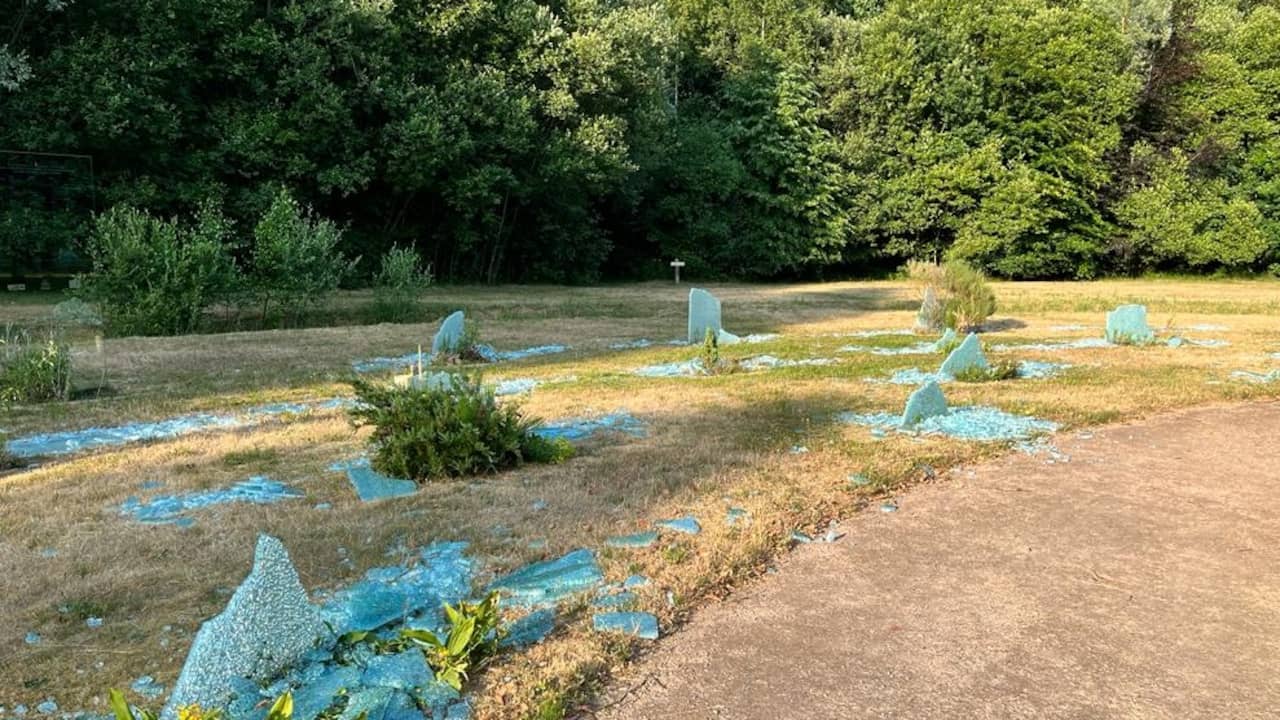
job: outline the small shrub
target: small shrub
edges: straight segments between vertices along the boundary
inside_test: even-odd
[[[945,265],[947,288],[946,312],[947,324],[960,332],[977,331],[996,310],[996,301],[994,293],[988,285],[984,273],[963,261],[950,259]]]
[[[446,604],[444,608],[450,627],[447,636],[442,639],[427,630],[402,630],[401,637],[422,649],[428,665],[433,669],[436,679],[459,691],[469,672],[480,669],[497,654],[500,642],[505,633],[500,627],[499,597],[497,592],[492,592],[480,603],[460,602],[456,607]]]
[[[453,365],[471,363],[488,363],[497,361],[494,349],[489,345],[482,342],[479,323],[468,317],[464,322],[462,334],[453,344],[444,346],[432,359],[433,364]]]
[[[354,261],[348,261],[338,249],[342,236],[341,230],[331,221],[316,217],[299,205],[286,190],[281,190],[253,231],[251,291],[260,309],[263,323],[278,317],[282,324],[291,321],[295,323],[326,302],[337,289],[342,279],[354,267]]]
[[[378,320],[384,322],[400,322],[416,317],[420,311],[420,295],[433,281],[430,268],[422,269],[419,254],[411,248],[393,247],[382,256],[380,270],[375,279],[374,295],[375,299],[374,311]]]
[[[1015,361],[1002,360],[991,364],[985,369],[971,367],[956,374],[955,379],[961,382],[975,383],[999,381],[1018,378],[1018,365]]]
[[[410,478],[420,482],[494,471],[532,461],[559,461],[568,456],[566,447],[533,434],[539,421],[523,417],[516,403],[498,404],[491,391],[472,378],[457,375],[450,387],[400,387],[377,385],[358,379],[352,383],[360,403],[351,411],[353,423],[358,427],[372,426],[372,465],[377,471],[396,477]]]
[[[695,362],[705,373],[712,375],[730,374],[740,369],[737,361],[723,358],[720,353],[717,333],[710,328],[707,328]]]
[[[117,206],[97,217],[87,250],[94,269],[82,279],[82,296],[97,304],[110,332],[120,335],[171,335],[189,333],[197,329],[207,308],[228,296],[237,282],[238,272],[227,250],[232,227],[216,206],[207,202],[200,208],[191,226],[182,225],[175,219],[165,220],[128,206]]]
[[[52,333],[45,341],[37,341],[28,332],[6,327],[0,338],[0,406],[15,403],[24,404],[68,399],[71,391],[71,357],[69,348],[56,340]]]
[[[961,332],[978,330],[995,311],[996,303],[994,292],[989,288],[985,275],[965,261],[953,259],[941,265],[922,261],[910,261],[904,269],[908,277],[920,286],[923,299],[931,295],[938,300],[936,304],[923,303],[917,325],[924,329],[935,330],[945,326]]]

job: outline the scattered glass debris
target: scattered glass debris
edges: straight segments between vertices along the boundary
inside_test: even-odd
[[[730,526],[735,526],[741,523],[745,524],[750,521],[750,515],[745,509],[737,507],[730,507],[726,513],[726,524]]]
[[[529,607],[553,604],[568,596],[594,588],[603,582],[603,575],[592,552],[582,548],[555,560],[534,563],[492,582],[489,589],[501,591],[509,597],[512,604]]]
[[[101,447],[116,446],[152,440],[171,439],[195,432],[231,429],[250,426],[260,421],[274,417],[301,414],[312,411],[337,409],[349,405],[351,401],[342,397],[312,403],[276,403],[247,409],[236,414],[197,413],[179,416],[160,421],[131,423],[112,427],[98,427],[33,435],[8,441],[8,451],[17,457],[52,456],[63,455]]]
[[[980,406],[949,408],[945,413],[924,419],[915,426],[903,428],[901,416],[893,413],[843,413],[838,416],[839,421],[873,427],[872,432],[893,430],[901,433],[938,434],[960,439],[986,441],[1027,439],[1040,434],[1052,433],[1058,429],[1058,425],[1051,421],[1006,413],[995,408]]]
[[[650,378],[696,376],[706,374],[700,362],[696,360],[664,363],[637,368],[631,372],[635,375]]]
[[[837,364],[837,360],[829,358],[814,358],[794,360],[781,359],[771,355],[761,355],[742,360],[739,364],[740,368],[747,371],[753,371],[767,369],[809,366],[827,366]]]
[[[639,612],[606,612],[594,614],[593,619],[593,627],[598,632],[615,632],[622,633],[648,640],[656,640],[659,636],[657,617],[649,613]]]
[[[696,535],[702,531],[697,519],[690,515],[687,515],[683,517],[665,520],[654,523],[660,528],[666,529],[685,534]]]
[[[159,496],[143,501],[136,498],[129,498],[120,506],[121,513],[147,524],[174,524],[183,516],[190,512],[217,505],[237,503],[270,504],[303,497],[302,493],[283,483],[261,476],[255,476],[225,488],[189,493]]]
[[[638,437],[646,435],[646,423],[626,412],[618,413],[592,418],[579,418],[555,422],[537,427],[534,432],[545,438],[562,438],[572,442],[586,439],[597,433],[605,431],[619,432]]]
[[[895,501],[885,501],[879,506],[879,510],[883,513],[891,513],[895,512],[900,508]]]
[[[33,646],[41,644],[42,638],[38,633],[31,631],[26,634],[24,638],[24,643]]]
[[[366,456],[350,460],[337,462],[329,466],[329,471],[344,472],[362,502],[369,502],[412,495],[418,491],[418,484],[411,480],[388,477],[372,469],[370,461]]]
[[[162,696],[166,690],[165,685],[158,683],[151,675],[145,675],[136,679],[130,686],[131,690],[148,699],[156,699]]]
[[[554,630],[555,612],[554,608],[543,608],[530,613],[510,624],[506,635],[501,642],[504,647],[521,648],[536,644],[542,641]]]
[[[351,363],[353,371],[363,374],[367,373],[409,370],[418,367],[420,362],[424,366],[431,362],[430,352],[423,351],[422,353],[414,352],[396,357],[379,357]],[[477,347],[478,354],[488,362],[509,361],[565,352],[570,348],[564,345],[551,344],[510,351],[498,351],[487,345]]]
[[[872,481],[868,476],[862,473],[853,473],[848,476],[848,481],[856,487],[865,487],[870,485]]]
[[[632,575],[622,582],[625,589],[633,589],[646,586],[649,584],[649,580],[646,576],[638,575]]]
[[[624,591],[618,593],[606,595],[598,598],[592,603],[593,607],[600,609],[614,609],[631,605],[637,600],[636,596],[632,593]]]
[[[1238,379],[1260,384],[1268,384],[1280,380],[1280,369],[1276,369],[1265,373],[1261,373],[1239,370],[1231,372],[1231,377]]]
[[[86,626],[91,629],[96,629],[102,627],[104,622],[103,618],[99,617],[88,617],[85,622]]]

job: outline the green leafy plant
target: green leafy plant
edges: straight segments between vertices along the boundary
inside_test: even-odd
[[[333,222],[314,216],[309,209],[302,208],[287,190],[281,189],[254,230],[252,253],[252,294],[259,306],[264,324],[277,317],[282,324],[299,321],[327,301],[354,266],[355,261],[344,258],[338,247],[342,239],[342,232]]]
[[[70,350],[66,345],[58,341],[52,332],[45,340],[37,340],[28,332],[7,325],[0,337],[0,405],[16,403],[33,403],[67,399],[70,395],[72,366]]]
[[[18,466],[18,459],[10,453],[7,448],[7,439],[5,433],[0,433],[0,470],[4,470]]]
[[[1018,378],[1018,363],[1014,361],[1002,360],[991,364],[986,368],[971,367],[956,373],[955,378],[959,382],[975,383],[999,381]]]
[[[119,335],[172,335],[192,332],[198,328],[208,307],[228,297],[238,281],[238,271],[227,250],[231,235],[231,224],[213,203],[204,203],[189,226],[174,219],[164,220],[127,205],[119,205],[97,217],[87,248],[93,271],[81,277],[83,298],[96,303],[110,332]]]
[[[121,691],[112,688],[109,692],[109,705],[116,720],[157,720],[157,714],[148,710],[131,707]],[[225,720],[226,714],[220,709],[204,709],[197,705],[189,705],[177,709],[178,720]],[[287,692],[276,699],[266,715],[265,720],[291,720],[293,713],[293,701],[291,693]]]
[[[457,606],[445,605],[444,609],[449,622],[449,632],[443,639],[428,630],[403,630],[400,636],[421,649],[437,680],[459,690],[470,672],[480,669],[497,654],[504,632],[500,627],[499,596],[497,592],[492,592],[480,603],[460,602]]]
[[[492,392],[475,379],[459,374],[449,383],[427,387],[395,387],[357,380],[352,383],[359,401],[351,411],[353,423],[358,427],[371,426],[372,465],[380,473],[423,481],[494,471],[526,462],[557,462],[569,456],[572,449],[566,443],[551,441],[534,434],[539,420],[524,417],[516,403],[497,403]]]
[[[694,360],[699,369],[710,375],[716,375],[729,374],[737,371],[739,366],[737,361],[723,358],[720,353],[718,335],[712,328],[707,328],[702,343],[699,347],[698,353]]]
[[[995,311],[996,301],[994,293],[988,285],[985,274],[967,262],[957,259],[952,259],[942,264],[920,261],[910,261],[905,268],[906,275],[919,286],[923,298],[931,295],[937,301],[928,307],[922,306],[918,324],[933,329],[945,326],[963,332],[978,330]]]
[[[420,295],[434,281],[430,268],[421,268],[421,259],[414,249],[394,246],[382,256],[380,270],[375,279],[374,294],[375,299],[374,310],[377,319],[384,322],[401,322],[415,317],[420,311]]]

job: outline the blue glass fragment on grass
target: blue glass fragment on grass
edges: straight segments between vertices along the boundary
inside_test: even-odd
[[[655,525],[660,528],[691,535],[698,535],[701,531],[701,527],[696,518],[692,516],[685,516],[678,518],[670,519],[656,522]]]
[[[500,591],[509,598],[508,602],[514,605],[528,607],[550,605],[574,594],[592,589],[603,582],[603,574],[591,550],[581,549],[554,560],[540,562],[532,564],[494,581],[488,589]]]
[[[735,526],[741,523],[747,523],[750,519],[750,515],[744,508],[732,507],[726,511],[726,524],[730,526]]]
[[[466,542],[442,542],[432,544],[420,550],[415,563],[405,566],[390,566],[370,569],[360,581],[331,595],[321,608],[322,618],[340,635],[351,630],[374,630],[394,621],[406,619],[423,612],[437,613],[444,603],[455,603],[469,596],[474,569],[472,561],[465,556]]]
[[[622,633],[648,640],[656,640],[659,636],[657,617],[649,613],[639,612],[606,612],[594,614],[593,619],[593,629],[598,632],[615,632]]]
[[[606,540],[606,546],[616,548],[624,548],[628,549],[645,548],[652,546],[658,540],[658,534],[655,530],[611,537]]]
[[[500,381],[494,387],[494,395],[499,397],[526,393],[530,392],[542,383],[538,380],[527,378],[519,378]]]
[[[902,427],[911,427],[928,418],[945,414],[948,408],[944,395],[936,382],[930,382],[912,393],[908,399],[900,423]]]
[[[330,465],[329,470],[337,472],[344,472],[362,502],[367,502],[407,496],[417,492],[419,486],[415,481],[388,477],[372,469],[369,458],[363,457],[345,461],[340,461]]]
[[[1018,366],[1018,377],[1022,379],[1045,379],[1054,377],[1072,366],[1068,364],[1038,361],[1021,361]]]
[[[1119,306],[1107,315],[1105,337],[1109,343],[1124,345],[1140,345],[1152,343],[1155,338],[1155,333],[1149,326],[1147,322],[1147,308],[1143,305],[1131,304]]]
[[[555,613],[554,608],[543,608],[530,613],[510,624],[506,635],[501,642],[502,647],[521,648],[542,642],[554,629]]]
[[[384,687],[405,690],[413,688],[425,687],[434,681],[434,675],[426,663],[423,653],[415,648],[394,654],[378,655],[369,661],[361,678],[361,684],[366,687]]]
[[[632,575],[622,582],[624,589],[632,589],[647,586],[650,582],[648,578],[642,575]]]
[[[158,683],[151,675],[144,675],[133,681],[130,685],[130,689],[145,698],[150,699],[157,699],[164,695],[165,689],[165,685]]]
[[[646,424],[629,413],[620,412],[614,414],[591,418],[581,418],[560,421],[539,426],[533,432],[547,439],[561,438],[571,442],[584,440],[600,432],[608,431],[619,432],[642,438],[646,433]]]
[[[624,591],[619,593],[608,595],[598,598],[592,603],[593,607],[603,609],[614,609],[627,606],[633,604],[637,599],[633,593]]]
[[[175,438],[196,432],[231,429],[250,426],[269,418],[306,413],[311,411],[337,409],[351,403],[347,399],[335,398],[314,403],[278,403],[250,408],[234,414],[198,413],[178,416],[158,421],[130,423],[111,427],[97,427],[33,435],[11,440],[7,444],[8,451],[17,457],[59,456],[102,447],[111,447],[140,442]]]
[[[302,498],[304,494],[282,483],[260,476],[255,476],[225,488],[189,493],[157,496],[144,501],[133,498],[127,499],[120,508],[122,514],[132,517],[140,522],[151,524],[168,524],[177,522],[187,513],[216,505],[236,503],[270,504],[290,499]]]
[[[984,371],[988,369],[989,365],[977,334],[971,332],[961,343],[950,352],[939,369],[939,374],[954,377],[962,373],[972,371]]]

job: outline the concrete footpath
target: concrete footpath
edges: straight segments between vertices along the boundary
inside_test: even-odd
[[[690,624],[662,642],[601,697],[597,718],[615,720],[731,718],[737,720],[896,718],[1280,718],[1280,402],[1201,408],[1054,440],[1071,461],[1062,464],[1018,454],[904,492],[897,513],[865,512],[842,523],[848,535],[836,544],[804,546],[780,563],[779,572],[696,614]]]

